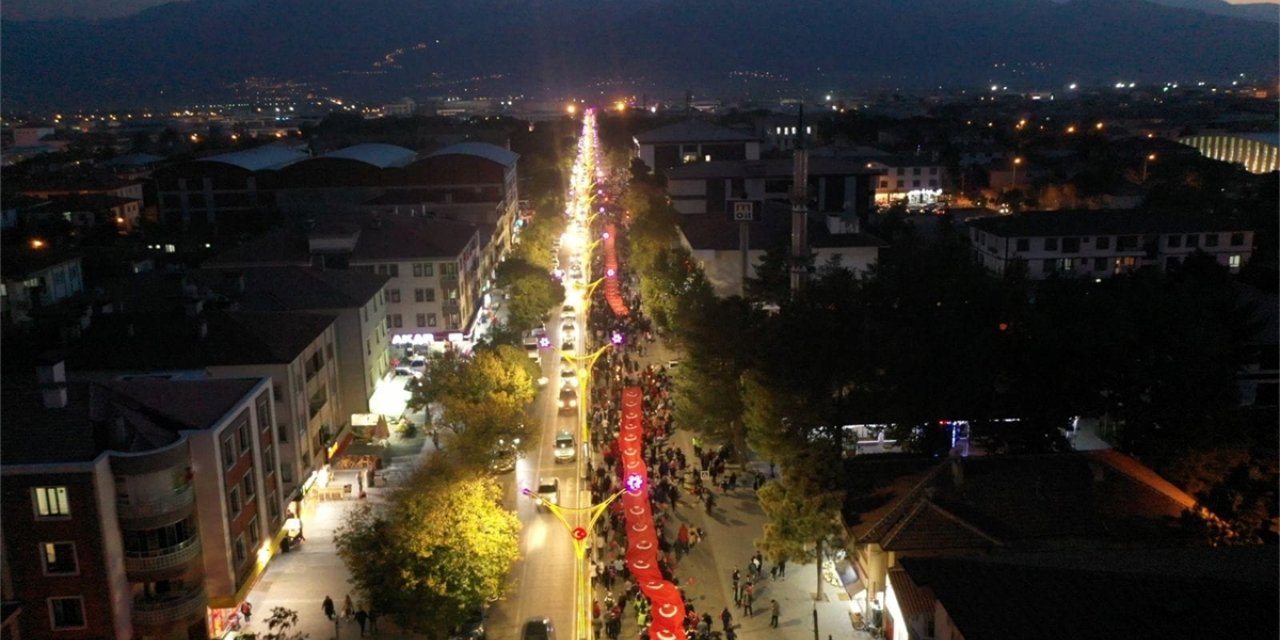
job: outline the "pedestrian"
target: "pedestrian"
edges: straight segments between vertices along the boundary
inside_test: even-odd
[[[251,621],[252,611],[252,605],[248,601],[244,601],[239,608],[239,612],[243,617],[246,622]]]
[[[370,631],[371,634],[375,634],[378,630],[377,623],[377,619],[378,615],[376,611],[373,607],[370,607],[367,613]]]
[[[365,634],[366,626],[368,618],[367,612],[362,608],[358,608],[354,616],[360,628],[362,638]]]
[[[724,630],[727,632],[731,629],[732,625],[732,615],[727,607],[725,607],[720,615]]]
[[[770,626],[774,628],[778,628],[778,623],[780,612],[780,605],[775,599],[771,601],[771,613]]]
[[[350,594],[346,594],[342,611],[343,619],[350,620],[354,614],[354,606]]]
[[[771,579],[777,579],[778,577],[779,566],[776,564],[771,567]]]
[[[779,577],[785,577],[786,563],[786,559],[784,558],[779,560],[778,565],[778,573]]]
[[[751,617],[754,615],[753,610],[753,592],[751,587],[749,584],[747,588],[744,592],[742,604],[743,604],[743,608],[744,616]]]
[[[335,604],[331,597],[330,598],[327,594],[323,601],[322,610],[328,619],[333,620],[335,616]]]

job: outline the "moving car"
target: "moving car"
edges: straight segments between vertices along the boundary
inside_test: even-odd
[[[543,478],[539,480],[537,494],[541,500],[539,507],[544,503],[558,505],[558,489],[559,483],[558,478]]]
[[[525,624],[522,630],[521,640],[555,640],[555,634],[553,625],[550,619],[546,617],[531,617]]]
[[[575,443],[574,438],[570,432],[566,431],[561,431],[556,434],[554,445],[554,459],[556,463],[565,462],[572,462],[575,458]]]
[[[577,385],[577,373],[576,368],[569,366],[564,366],[561,371],[561,387]]]
[[[513,445],[500,445],[498,449],[494,450],[493,459],[490,465],[491,470],[497,473],[509,473],[515,469],[516,463],[518,457],[516,449]]]
[[[576,316],[576,310],[574,306],[569,304],[565,304],[562,308],[561,313],[561,319],[566,319],[573,320]]]
[[[486,640],[486,634],[484,626],[484,615],[482,611],[478,609],[470,612],[466,620],[461,624],[454,628],[449,636],[449,640]]]
[[[558,408],[561,413],[571,413],[576,411],[577,407],[577,393],[574,387],[570,386],[565,386],[560,389],[558,404]]]

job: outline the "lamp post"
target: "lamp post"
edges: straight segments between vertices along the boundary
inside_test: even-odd
[[[1018,167],[1022,164],[1023,160],[1021,157],[1014,157],[1012,163],[1012,173],[1011,188],[1016,190],[1017,186],[1017,177]]]
[[[644,489],[644,479],[637,474],[630,474],[624,483],[624,488],[607,497],[602,502],[581,507],[567,507],[549,501],[526,488],[522,489],[523,494],[532,498],[541,506],[547,508],[565,528],[570,535],[577,560],[575,574],[575,600],[576,619],[580,637],[591,639],[592,631],[589,616],[591,595],[590,576],[587,553],[590,532],[599,518],[610,504],[625,493],[638,493]],[[565,513],[576,515],[580,520],[584,515],[587,520],[585,526],[572,526]]]
[[[1146,156],[1143,161],[1142,168],[1142,182],[1145,183],[1148,178],[1148,163],[1156,161],[1157,157],[1156,153],[1151,153]]]

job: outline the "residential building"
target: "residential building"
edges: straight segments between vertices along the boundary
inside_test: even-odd
[[[176,311],[126,311],[97,315],[74,348],[68,350],[67,366],[71,380],[186,379],[264,377],[270,379],[279,448],[280,479],[285,495],[292,499],[303,495],[305,488],[350,441],[350,414],[342,407],[336,339],[336,315],[316,313],[207,311],[203,299],[181,296],[173,301],[183,306]]]
[[[636,134],[633,138],[636,156],[656,173],[661,173],[671,168],[691,163],[721,161],[756,160],[760,158],[761,140],[752,134],[718,126],[700,120],[691,119]]]
[[[339,369],[339,384],[342,406],[347,413],[367,413],[377,382],[391,368],[390,337],[386,320],[388,308],[386,286],[389,276],[350,270],[326,270],[307,267],[290,266],[253,268],[196,270],[186,274],[190,281],[215,296],[220,296],[240,310],[255,312],[305,312],[336,316],[335,332]]]
[[[153,175],[157,186],[160,222],[180,229],[211,228],[241,221],[276,208],[275,193],[279,169],[309,157],[306,153],[285,146],[268,145],[247,150],[215,155],[180,163],[157,170]]]
[[[892,571],[909,558],[996,556],[1009,553],[1056,552],[1090,553],[1111,550],[1152,549],[1203,545],[1197,530],[1180,524],[1185,511],[1198,509],[1196,500],[1135,460],[1111,449],[1076,453],[953,458],[943,462],[867,455],[847,460],[858,486],[850,488],[843,513],[849,540],[849,562],[842,572],[854,608],[868,617],[882,616],[881,628],[894,630],[891,637],[908,638],[905,627],[928,607],[901,604],[910,598],[896,596],[899,610],[883,607],[895,586],[889,583]],[[935,630],[946,627],[943,621],[934,621]],[[1011,635],[1021,635],[1018,629],[1009,629]],[[947,635],[952,638],[985,636]]]
[[[1053,275],[1104,278],[1146,266],[1164,269],[1198,252],[1208,254],[1233,272],[1237,272],[1251,258],[1254,232],[1224,217],[1156,213],[1143,211],[1077,210],[1073,211],[1039,211],[969,220],[967,224],[975,260],[994,273],[1001,274],[1017,265],[1032,279],[1042,279]]]
[[[945,167],[936,157],[929,155],[894,155],[867,159],[866,166],[881,172],[876,179],[875,201],[877,205],[887,205],[900,202],[912,208],[921,207],[937,203],[944,190],[945,182]]]
[[[309,228],[294,226],[283,228],[240,246],[204,264],[207,269],[223,269],[258,266],[316,265],[331,268],[356,270],[388,276],[385,325],[392,345],[443,345],[446,341],[461,342],[470,334],[479,311],[482,285],[479,272],[482,250],[480,231],[476,226],[448,220],[431,220],[418,216],[375,216],[362,222],[358,217],[328,218]]]
[[[700,162],[666,170],[668,193],[676,210],[683,214],[707,214],[724,215],[730,200],[789,203],[794,174],[793,160],[789,158],[762,160],[733,160]],[[856,217],[864,222],[872,207],[876,171],[858,163],[826,157],[811,157],[808,164],[810,211]]]
[[[1275,638],[1280,632],[1274,613],[1276,546],[1263,546],[1196,549],[1143,549],[1002,555],[956,558],[909,557],[889,573],[889,589],[881,618],[887,639],[923,638],[939,640],[1015,637],[1056,637],[1090,640],[1118,638],[1161,638],[1185,636],[1191,628],[1199,638]],[[1214,593],[1213,614],[1221,622],[1206,629],[1196,593]]]
[[[44,307],[48,307],[79,294],[84,288],[81,257],[79,253],[50,246],[45,241],[33,239],[28,246],[6,248],[1,256],[0,277],[3,281],[0,290],[0,306],[6,322],[21,323],[29,321],[32,313]]]
[[[220,630],[214,623],[241,602],[273,553],[285,515],[275,451],[276,434],[270,381],[263,378],[181,381],[152,379],[95,383],[67,381],[62,361],[51,361],[26,381],[8,371],[3,390],[5,421],[0,467],[6,572],[12,576],[12,601],[23,610],[16,622],[22,634],[32,638],[206,638]]]
[[[375,143],[367,143],[346,147],[321,155],[292,163],[278,170],[278,187],[276,191],[276,204],[282,212],[296,216],[308,216],[329,212],[353,210],[364,202],[403,182],[403,168],[415,161],[418,154],[412,150],[394,145]]]
[[[717,296],[741,295],[744,286],[740,223],[732,221],[725,215],[704,214],[682,216],[677,225],[680,241],[702,268]],[[811,213],[809,217],[808,240],[815,268],[835,263],[858,274],[864,273],[877,262],[879,253],[884,243],[873,236],[859,231],[860,225],[856,217],[849,218],[836,214]],[[790,206],[781,203],[766,202],[759,221],[747,223],[747,278],[757,278],[755,268],[763,259],[768,251],[789,251],[791,223]]]

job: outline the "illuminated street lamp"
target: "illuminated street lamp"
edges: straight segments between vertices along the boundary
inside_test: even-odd
[[[1157,157],[1156,153],[1151,153],[1146,156],[1143,161],[1142,168],[1142,176],[1141,180],[1144,184],[1148,178],[1148,163],[1156,161]]]
[[[1012,163],[1012,173],[1011,188],[1016,189],[1017,187],[1017,175],[1018,167],[1022,164],[1023,160],[1021,157],[1014,157]]]

